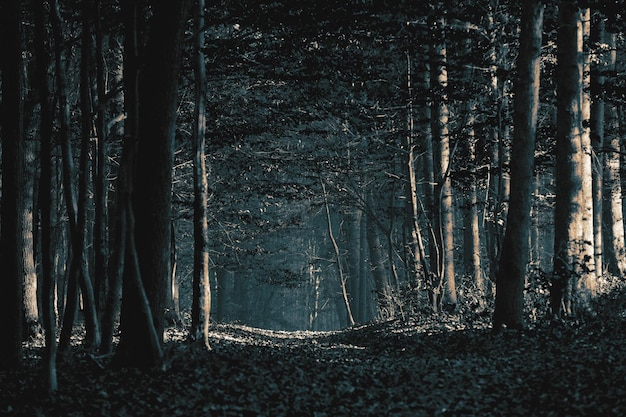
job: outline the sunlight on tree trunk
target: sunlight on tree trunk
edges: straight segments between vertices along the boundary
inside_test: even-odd
[[[448,99],[446,92],[448,81],[446,62],[445,28],[446,22],[443,17],[435,21],[436,34],[436,42],[431,49],[431,85],[434,92],[431,109],[432,117],[432,135],[435,149],[434,156],[436,169],[435,204],[435,230],[439,249],[441,254],[439,261],[437,276],[441,279],[434,289],[436,301],[432,306],[438,309],[443,303],[455,309],[457,302],[454,261],[454,237],[453,200],[450,174],[451,166],[451,153],[448,126],[449,111],[447,103]],[[441,300],[436,294],[442,293]]]
[[[575,1],[566,0],[559,3],[558,59],[557,106],[558,128],[557,133],[556,187],[554,265],[554,278],[551,290],[551,304],[553,315],[559,318],[563,313],[572,314],[579,307],[584,308],[588,303],[593,291],[588,282],[588,277],[593,271],[594,254],[589,249],[594,243],[587,240],[586,211],[588,207],[585,198],[591,198],[586,193],[586,186],[590,184],[586,176],[590,176],[586,159],[590,157],[585,148],[583,121],[585,114],[583,107],[583,69],[582,20]]]

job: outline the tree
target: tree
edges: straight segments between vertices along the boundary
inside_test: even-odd
[[[601,230],[600,239],[595,241],[596,252],[604,256],[596,256],[596,270],[604,264],[609,273],[619,276],[626,272],[626,254],[624,240],[624,231],[622,195],[622,190],[620,178],[620,141],[618,117],[615,106],[606,100],[606,83],[607,73],[615,70],[616,59],[615,44],[615,35],[606,33],[604,17],[596,12],[592,27],[592,45],[596,48],[598,56],[591,70],[591,83],[592,106],[590,125],[596,160],[596,168],[594,179],[594,217],[599,226],[605,225]]]
[[[520,49],[517,62],[518,76],[515,86],[513,147],[511,161],[511,189],[509,209],[496,281],[496,294],[493,321],[493,328],[496,332],[502,327],[520,328],[524,326],[523,311],[523,294],[529,254],[529,236],[536,128],[539,99],[541,42],[544,6],[541,1],[529,1],[522,4],[520,43]]]
[[[78,286],[80,285],[84,302],[86,336],[85,344],[89,347],[98,349],[101,339],[99,321],[97,315],[93,289],[86,257],[86,243],[84,225],[85,206],[84,201],[86,194],[85,190],[81,190],[81,204],[79,205],[75,189],[73,153],[71,139],[71,115],[68,97],[65,43],[63,33],[60,6],[58,0],[52,0],[50,4],[51,11],[50,16],[53,35],[55,43],[55,63],[59,109],[60,136],[63,159],[63,181],[65,201],[69,219],[71,249],[70,276],[68,286],[68,292],[62,332],[60,339],[59,349],[62,353],[68,348],[78,301]]]
[[[166,287],[170,277],[171,213],[171,188],[179,72],[182,53],[182,41],[188,12],[192,2],[188,0],[177,2],[155,2],[152,6],[152,12],[141,77],[138,84],[136,158],[134,162],[129,200],[125,208],[128,222],[121,322],[121,337],[118,358],[123,365],[143,367],[158,366],[162,360],[161,348],[164,326],[164,307]],[[136,2],[129,0],[130,5],[128,13],[135,13]]]
[[[20,1],[5,1],[0,4],[0,69],[2,77],[2,103],[0,124],[2,136],[2,193],[0,215],[0,266],[3,272],[0,278],[0,359],[0,370],[20,367],[22,356],[23,290],[24,222],[23,214],[24,200],[24,185],[23,181],[24,163],[23,85],[22,50],[22,21]]]
[[[36,86],[39,96],[40,106],[40,166],[39,189],[40,231],[41,273],[42,289],[41,293],[42,305],[42,318],[45,334],[45,342],[44,365],[46,369],[46,379],[48,387],[53,392],[57,387],[56,358],[57,354],[56,333],[56,315],[54,305],[55,286],[54,259],[52,239],[52,143],[53,117],[52,97],[48,72],[50,61],[48,49],[48,32],[46,22],[47,11],[44,2],[36,2],[34,7],[35,29]]]
[[[205,347],[209,348],[208,336],[209,318],[211,306],[211,291],[209,277],[209,243],[207,213],[208,187],[205,152],[206,116],[206,84],[205,55],[203,51],[205,40],[205,6],[204,0],[197,0],[195,5],[194,22],[194,37],[195,85],[196,89],[193,139],[194,171],[194,260],[193,283],[192,318],[191,336],[193,340],[201,341]]]
[[[433,308],[439,309],[443,303],[456,307],[457,300],[455,284],[453,198],[450,171],[451,173],[451,151],[448,124],[449,113],[447,101],[447,87],[448,81],[446,65],[446,52],[445,35],[446,19],[438,18],[433,21],[435,44],[431,46],[431,84],[434,94],[431,107],[432,123],[432,137],[434,145],[435,179],[434,227],[439,251],[439,258],[437,264],[437,282],[433,288],[432,301]]]
[[[585,305],[592,292],[587,278],[593,270],[593,252],[589,253],[588,248],[594,243],[587,240],[584,233],[586,200],[585,185],[589,173],[585,170],[587,154],[584,147],[583,110],[583,91],[582,21],[576,1],[564,0],[559,3],[558,53],[557,110],[558,125],[557,130],[556,189],[554,263],[554,278],[551,288],[551,306],[553,314],[557,317],[573,313],[576,307]]]

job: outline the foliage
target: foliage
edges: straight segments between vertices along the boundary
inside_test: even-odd
[[[109,359],[77,351],[74,360],[60,365],[60,390],[50,395],[41,392],[38,364],[41,348],[29,347],[29,363],[23,372],[0,372],[0,413],[15,416],[39,415],[96,416],[172,416],[181,415],[240,416],[299,415],[316,416],[369,415],[414,416],[507,415],[514,416],[623,415],[626,411],[626,388],[622,382],[626,366],[626,357],[620,354],[626,322],[626,292],[618,287],[597,300],[593,316],[575,321],[539,325],[532,330],[491,335],[484,319],[469,325],[459,322],[458,317],[443,314],[435,319],[426,315],[408,322],[388,321],[336,332],[277,332],[236,325],[216,325],[210,333],[212,352],[200,352],[180,341],[185,336],[169,330],[167,369],[148,371],[106,368]]]

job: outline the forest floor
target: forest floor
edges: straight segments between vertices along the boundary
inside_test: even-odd
[[[504,331],[494,336],[486,322],[461,323],[459,315],[424,317],[406,322],[390,321],[334,332],[279,332],[255,329],[238,325],[216,325],[210,334],[211,352],[201,351],[182,342],[183,333],[172,328],[168,333],[167,361],[164,370],[142,371],[108,367],[108,358],[96,357],[76,349],[72,360],[59,365],[59,390],[52,395],[44,393],[38,347],[27,350],[32,355],[24,370],[14,373],[0,373],[0,416],[316,416],[592,416],[626,416],[626,292],[622,290],[605,295],[599,301],[594,314],[580,320],[555,323],[538,323],[524,332]]]

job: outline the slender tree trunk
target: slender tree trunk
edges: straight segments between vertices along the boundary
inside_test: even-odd
[[[597,116],[598,123],[597,128],[598,135],[603,138],[603,153],[602,158],[604,178],[603,185],[603,201],[604,247],[603,253],[607,269],[612,275],[623,276],[626,272],[626,247],[624,233],[622,187],[620,176],[620,145],[621,137],[618,108],[615,104],[607,103],[605,117],[600,119],[601,115]],[[616,65],[615,34],[610,34],[606,37],[609,49],[606,70],[615,71]],[[603,100],[599,96],[597,106],[602,106]],[[606,123],[608,133],[604,137],[604,127]],[[597,78],[604,78],[601,72]],[[605,123],[599,123],[601,119]]]
[[[544,6],[541,1],[534,0],[523,3],[521,20],[520,49],[518,57],[518,77],[515,87],[513,148],[511,162],[511,185],[510,206],[507,216],[507,225],[504,237],[496,283],[496,294],[493,327],[494,331],[498,331],[504,326],[515,328],[522,328],[524,324],[523,315],[523,293],[529,254],[529,232],[536,129],[539,100],[540,66],[541,42]]]
[[[41,317],[45,335],[46,345],[43,356],[43,363],[45,370],[45,380],[50,391],[54,391],[58,387],[56,365],[57,352],[56,331],[57,327],[56,323],[57,315],[54,307],[56,280],[54,261],[52,213],[52,195],[53,191],[52,180],[53,176],[52,155],[52,136],[53,120],[52,95],[48,73],[50,65],[49,47],[48,42],[49,38],[46,20],[47,11],[44,2],[36,2],[34,6],[35,26],[34,35],[36,67],[35,72],[35,83],[41,106],[39,135],[41,140],[40,151],[39,204],[41,235]]]
[[[55,282],[52,219],[52,169],[52,143],[53,115],[52,100],[48,72],[50,61],[48,53],[48,32],[45,18],[47,11],[43,2],[36,2],[34,6],[35,26],[36,83],[41,105],[40,116],[40,136],[41,140],[40,155],[39,202],[41,235],[40,239],[41,243],[42,320],[45,333],[46,345],[44,355],[44,364],[48,389],[54,391],[57,387],[56,358],[57,354],[56,335],[56,315],[54,306],[55,292]]]
[[[108,238],[107,234],[108,212],[108,201],[107,194],[108,182],[107,175],[108,171],[107,166],[108,145],[107,141],[106,100],[106,78],[102,19],[102,0],[96,0],[94,5],[96,12],[95,23],[96,27],[95,31],[96,43],[95,50],[97,94],[98,98],[97,107],[96,132],[97,138],[95,142],[94,161],[94,203],[95,207],[94,228],[94,286],[96,305],[99,313],[102,318],[107,296],[109,290],[107,278],[108,274]]]
[[[378,307],[381,317],[384,319],[392,317],[394,313],[391,295],[391,290],[386,272],[386,268],[384,262],[384,258],[381,252],[381,244],[379,235],[374,222],[368,219],[367,226],[367,236],[371,266],[374,279],[374,283]]]
[[[24,159],[23,97],[22,34],[22,18],[20,8],[21,2],[8,1],[0,4],[0,67],[2,78],[2,105],[0,119],[2,138],[2,196],[0,214],[0,265],[2,272],[0,279],[0,351],[0,370],[18,368],[22,362],[23,287],[23,252],[24,248],[23,229],[24,185],[23,181]]]
[[[406,149],[408,150],[407,165],[407,169],[409,181],[407,187],[409,196],[408,200],[411,236],[411,279],[416,285],[418,274],[421,270],[423,277],[431,277],[431,269],[426,254],[423,237],[419,220],[418,182],[417,178],[416,161],[416,157],[415,153],[417,146],[415,139],[413,106],[412,67],[411,58],[409,52],[407,52],[407,88],[408,92],[407,115],[407,124]]]
[[[592,149],[592,161],[593,165],[592,180],[594,244],[594,261],[597,279],[601,277],[604,267],[604,244],[603,215],[604,211],[603,204],[603,184],[605,160],[604,149],[604,137],[605,101],[604,86],[606,78],[604,74],[607,67],[606,54],[600,53],[597,61],[590,66],[590,88],[591,102],[589,126]],[[595,13],[591,28],[590,41],[598,51],[605,41],[604,18]]]
[[[78,196],[76,218],[76,237],[71,237],[79,242],[76,245],[80,275],[80,286],[83,297],[83,306],[85,317],[88,340],[85,342],[93,349],[98,349],[101,342],[100,324],[92,280],[89,270],[88,232],[87,215],[89,200],[89,182],[90,178],[89,159],[91,144],[92,123],[91,110],[92,109],[90,80],[91,54],[93,49],[92,36],[92,8],[91,1],[85,1],[82,5],[82,18],[83,22],[81,46],[80,89],[81,123],[81,142],[79,166]]]
[[[57,86],[60,114],[60,133],[63,157],[63,176],[64,192],[69,221],[72,251],[72,263],[74,270],[69,272],[78,276],[77,280],[80,284],[83,296],[84,304],[86,335],[85,344],[92,348],[98,348],[100,343],[100,332],[94,297],[93,288],[89,274],[85,256],[86,252],[84,229],[83,214],[79,213],[79,206],[74,187],[74,170],[70,128],[70,110],[67,95],[67,89],[64,41],[62,31],[62,25],[58,0],[51,0],[51,18],[53,34],[56,48],[56,72]],[[66,309],[69,315],[64,324],[69,324],[74,312],[70,309]],[[72,332],[70,327],[66,332]]]
[[[320,180],[323,191],[328,234],[330,240],[332,244],[338,272],[341,292],[346,314],[346,320],[350,326],[354,326],[355,322],[350,302],[349,295],[347,291],[347,276],[344,270],[343,262],[337,241],[333,229],[332,222],[326,190],[323,180]]]
[[[194,260],[193,281],[192,324],[191,338],[197,341],[201,341],[205,348],[210,349],[208,338],[209,320],[211,305],[211,292],[209,276],[209,240],[207,216],[208,186],[205,156],[206,110],[206,79],[205,56],[203,51],[205,40],[204,24],[205,4],[204,0],[196,0],[194,17],[195,75],[195,84],[196,88],[193,142],[194,166]]]
[[[582,194],[583,208],[582,215],[581,258],[583,259],[581,269],[581,276],[578,282],[578,290],[584,298],[595,296],[597,283],[597,274],[601,274],[601,270],[596,270],[595,262],[593,192],[593,167],[592,162],[593,152],[590,133],[591,103],[590,88],[590,54],[587,46],[590,32],[590,8],[580,11],[581,28],[578,30],[580,43],[583,51],[581,64],[582,84],[581,95],[582,111],[581,115],[583,128],[581,136],[582,160]],[[597,233],[601,235],[600,227]]]
[[[362,301],[359,296],[361,289],[362,282],[361,269],[361,264],[363,261],[361,258],[361,251],[360,228],[362,220],[362,209],[355,208],[348,213],[348,217],[346,231],[346,238],[348,250],[347,256],[348,262],[347,275],[348,273],[347,290],[349,300],[353,313],[355,322],[359,323],[363,323],[362,308]]]
[[[447,92],[446,45],[444,39],[446,21],[442,18],[437,20],[436,25],[440,30],[434,38],[436,42],[431,49],[431,85],[434,91],[434,95],[431,108],[432,118],[432,134],[435,150],[434,154],[436,182],[435,191],[435,228],[438,246],[441,254],[439,262],[437,276],[442,280],[434,289],[435,295],[432,299],[438,299],[437,294],[443,289],[443,297],[440,301],[455,308],[457,301],[455,282],[454,253],[454,237],[453,200],[450,173],[451,165],[451,153],[448,128],[448,121],[449,113],[447,105]],[[440,302],[438,300],[433,308]]]
[[[464,254],[463,252],[465,274],[472,276],[472,281],[479,292],[483,293],[483,282],[481,260],[481,248],[479,222],[478,214],[476,163],[476,139],[474,126],[476,110],[476,101],[472,96],[472,86],[474,75],[474,70],[469,64],[465,71],[465,78],[468,83],[467,91],[471,97],[467,97],[465,112],[466,121],[465,126],[465,142],[468,168],[467,169],[468,175],[467,190],[465,191],[464,208]],[[466,40],[466,57],[471,56],[473,52],[471,43]]]

